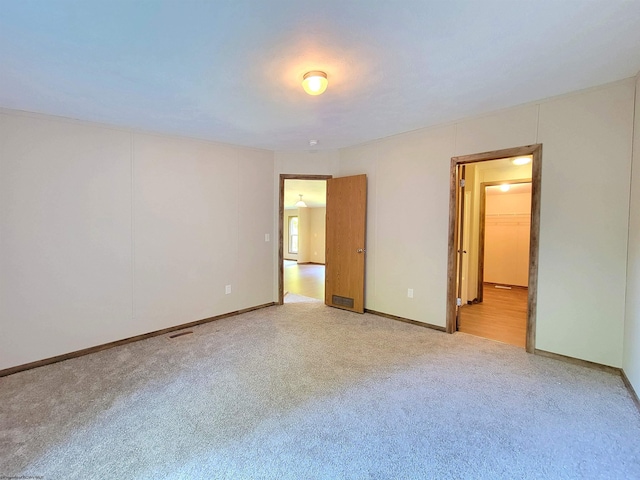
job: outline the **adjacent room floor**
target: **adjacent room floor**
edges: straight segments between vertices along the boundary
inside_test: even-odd
[[[523,287],[497,288],[495,284],[484,283],[484,298],[482,303],[460,307],[458,321],[458,331],[506,343],[524,348],[526,337],[527,303],[528,289]]]
[[[295,294],[320,300],[324,300],[325,272],[325,266],[316,264],[299,264],[295,261],[289,260],[284,260],[284,291]],[[284,301],[287,302],[286,295]]]

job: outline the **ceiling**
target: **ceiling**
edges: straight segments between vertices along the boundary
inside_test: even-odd
[[[299,199],[299,194],[303,195],[303,200],[309,208],[326,207],[326,180],[309,180],[285,179],[284,186],[284,203],[285,209],[296,209],[295,204]]]
[[[133,128],[282,151],[334,149],[634,76],[640,71],[640,0],[397,0],[268,0],[40,0],[2,0],[0,20],[0,107],[52,114]],[[329,88],[322,96],[306,96],[300,85],[304,72],[318,68],[328,73]],[[309,140],[318,140],[317,146],[309,147]]]
[[[523,155],[525,156],[511,157],[507,157],[498,159],[482,161],[474,163],[468,164],[466,165],[472,165],[479,171],[490,170],[499,169],[497,170],[506,169],[516,169],[521,171],[524,170],[532,171],[532,164],[528,163],[524,165],[517,165],[513,163],[516,158],[527,158],[533,159],[533,155]]]
[[[486,187],[486,195],[502,195],[531,193],[531,183],[511,183],[506,180],[505,184],[509,184],[510,188],[507,192],[503,192],[500,185]]]

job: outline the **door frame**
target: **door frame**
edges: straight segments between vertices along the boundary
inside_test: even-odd
[[[486,221],[486,187],[502,185],[507,182],[512,185],[517,184],[521,184],[532,183],[532,179],[518,179],[497,181],[483,182],[480,185],[479,223],[478,254],[478,258],[477,293],[476,298],[479,304],[483,301],[484,279],[484,260]]]
[[[284,223],[284,194],[285,180],[327,180],[334,177],[331,175],[316,175],[294,174],[280,174],[279,179],[279,211],[278,223],[279,227],[278,232],[278,300],[277,305],[283,305],[284,301],[284,268],[283,264],[284,260],[284,247],[283,243]]]
[[[455,157],[451,157],[448,248],[447,284],[446,333],[454,333],[457,327],[456,323],[457,311],[456,301],[457,297],[457,278],[458,212],[459,208],[458,187],[458,167],[461,165],[505,158],[532,155],[532,175],[530,245],[529,260],[529,275],[527,317],[525,349],[528,353],[535,353],[536,313],[538,277],[538,262],[540,219],[540,206],[542,155],[542,143]]]

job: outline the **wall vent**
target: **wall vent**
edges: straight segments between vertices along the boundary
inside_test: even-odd
[[[332,295],[332,304],[337,306],[341,306],[349,308],[354,308],[354,299],[352,298],[344,297],[336,295]]]

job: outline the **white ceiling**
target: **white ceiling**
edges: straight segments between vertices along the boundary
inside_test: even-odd
[[[500,188],[502,188],[499,185],[495,186],[486,186],[486,195],[501,195],[518,194],[531,193],[531,183],[511,183],[506,180],[505,184],[510,184],[510,188],[507,192],[503,192]]]
[[[523,165],[516,165],[512,162],[517,158],[521,158],[528,157],[532,160],[532,155],[523,155],[525,156],[513,157],[507,157],[499,159],[485,161],[469,164],[467,165],[473,166],[477,171],[496,170],[501,170],[508,169],[512,171],[517,170],[520,175],[525,171],[529,171],[529,178],[532,174],[532,164],[530,163]]]
[[[309,180],[285,179],[284,200],[285,209],[291,209],[296,208],[295,204],[299,199],[299,194],[303,195],[303,200],[309,208],[326,207],[326,180]]]
[[[634,76],[640,69],[640,0],[286,0],[82,0],[0,0],[0,106],[275,150],[308,150],[311,138],[320,142],[312,149],[333,149]],[[300,85],[303,73],[313,69],[325,70],[329,78],[328,92],[315,98],[305,94]]]

